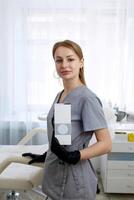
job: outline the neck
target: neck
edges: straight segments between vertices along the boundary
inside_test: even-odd
[[[84,84],[79,80],[77,81],[72,81],[74,82],[70,81],[63,81],[64,89],[64,94],[67,94],[74,89],[79,86],[82,86]]]

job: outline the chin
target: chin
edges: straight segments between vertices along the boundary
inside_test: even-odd
[[[72,78],[72,77],[68,75],[62,75],[61,78],[65,80],[73,79]]]

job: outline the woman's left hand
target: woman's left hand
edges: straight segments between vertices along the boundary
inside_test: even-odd
[[[80,151],[77,150],[73,151],[70,152],[65,149],[63,145],[60,145],[60,144],[57,138],[53,135],[52,137],[51,146],[51,151],[61,160],[67,163],[72,164],[77,164],[75,163],[79,162],[80,158]]]

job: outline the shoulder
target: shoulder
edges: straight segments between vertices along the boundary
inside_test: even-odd
[[[83,91],[83,96],[86,98],[92,98],[96,97],[96,94],[86,86],[82,88],[84,89],[83,90],[82,93]]]
[[[82,88],[81,95],[81,99],[83,102],[84,103],[88,102],[89,104],[89,101],[92,105],[92,103],[95,104],[96,103],[101,105],[102,106],[101,100],[99,98],[95,93],[86,86]]]

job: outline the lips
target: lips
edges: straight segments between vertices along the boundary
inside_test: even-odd
[[[62,75],[66,75],[70,73],[72,71],[62,71],[60,72]]]

